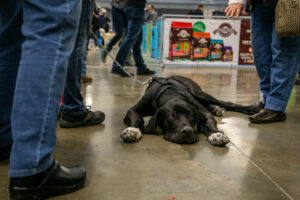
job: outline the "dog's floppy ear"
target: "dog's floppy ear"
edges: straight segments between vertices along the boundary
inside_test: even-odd
[[[157,129],[157,127],[158,123],[157,123],[160,118],[161,113],[161,109],[159,109],[152,117],[147,125],[144,130],[144,133],[147,134],[158,134]]]
[[[194,110],[195,115],[197,126],[197,130],[198,132],[202,132],[202,126],[205,122],[205,118],[201,112],[199,110],[195,109]]]

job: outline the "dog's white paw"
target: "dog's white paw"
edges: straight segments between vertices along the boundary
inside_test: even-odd
[[[224,146],[230,142],[230,139],[224,134],[220,132],[215,133],[211,134],[208,138],[208,140],[212,145],[217,146]]]
[[[129,127],[124,130],[123,131],[121,135],[120,135],[124,142],[129,143],[133,143],[138,141],[142,138],[142,134],[141,132],[138,128],[130,127]]]

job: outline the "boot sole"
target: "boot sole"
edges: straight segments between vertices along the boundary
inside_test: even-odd
[[[24,190],[25,189],[19,188],[15,189],[11,189],[10,193],[16,193],[10,195],[10,200],[43,200],[46,198],[54,196],[63,195],[71,193],[83,188],[84,184],[85,184],[85,180],[83,180],[83,181],[75,185],[67,186],[68,187],[49,188],[45,188],[41,189],[37,188],[32,188]]]
[[[105,120],[103,119],[100,120],[92,122],[69,122],[64,120],[60,120],[59,124],[61,128],[74,128],[79,127],[92,125],[96,125],[100,124]]]
[[[273,120],[263,121],[256,120],[252,119],[249,119],[249,121],[255,124],[266,124],[271,123],[282,122],[286,120],[286,119]]]

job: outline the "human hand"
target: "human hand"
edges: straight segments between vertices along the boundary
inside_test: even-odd
[[[229,4],[227,8],[225,9],[225,13],[227,17],[232,18],[234,15],[237,20],[240,14],[244,15],[248,15],[247,14],[244,10],[244,4],[234,3],[233,4]]]

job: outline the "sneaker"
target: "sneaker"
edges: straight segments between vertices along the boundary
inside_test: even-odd
[[[155,71],[148,69],[150,68],[146,68],[142,70],[139,70],[137,71],[137,75],[151,75],[155,74]]]
[[[131,77],[129,75],[122,70],[118,68],[116,69],[113,68],[111,71],[112,74],[119,75],[121,77]],[[135,75],[131,73],[130,73],[133,77]]]
[[[83,83],[89,83],[93,81],[93,78],[90,76],[85,75],[81,77],[82,84]]]
[[[91,110],[87,109],[84,113],[80,115],[76,115],[76,116],[66,112],[62,111],[62,114],[61,119],[59,122],[61,128],[72,128],[84,126],[101,124],[105,119],[105,115],[103,112],[99,111],[92,112]]]

